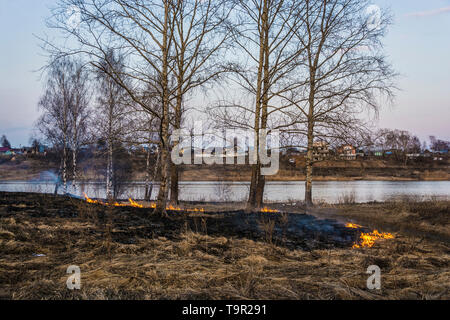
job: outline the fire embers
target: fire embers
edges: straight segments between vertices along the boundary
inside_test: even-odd
[[[277,210],[270,209],[266,207],[265,207],[261,209],[261,213],[279,213],[279,211]]]
[[[374,246],[377,241],[384,239],[394,239],[394,236],[390,233],[381,233],[377,230],[375,230],[367,233],[361,232],[359,241],[352,246],[354,249],[367,247],[369,248]],[[346,226],[347,228],[358,229],[362,228],[362,226],[355,224],[351,223],[347,223]]]
[[[166,210],[171,211],[176,211],[193,212],[202,213],[206,211],[202,208],[187,209],[183,209],[179,207],[175,207],[171,205],[167,206],[166,205]],[[151,203],[150,206],[151,208],[155,209],[156,207],[156,203]]]
[[[122,207],[130,207],[143,208],[143,205],[141,205],[134,201],[133,199],[129,198],[129,203],[122,204],[122,203],[115,202],[110,204],[111,203],[104,203],[100,201],[90,199],[84,192],[85,199],[88,203],[105,205],[106,206],[113,205],[111,206]]]
[[[373,232],[369,233],[361,233],[360,239],[360,243],[359,244],[355,243],[353,246],[353,248],[369,247],[373,247],[376,241],[380,240],[381,239],[393,239],[394,237],[392,234],[388,233],[381,233],[377,231],[379,230],[374,230]]]
[[[94,200],[90,198],[84,193],[85,200],[89,203],[94,204],[98,204],[108,206],[110,205],[118,207],[127,207],[144,208],[144,206],[129,198],[129,203],[120,203],[116,202],[112,203],[104,202],[98,200]],[[166,208],[167,211],[177,212],[198,213],[204,213],[206,209],[202,208],[192,208],[194,209],[176,207],[172,205],[168,205]],[[279,213],[278,210],[271,209],[264,207],[261,211],[261,213]],[[156,203],[151,203],[145,207],[148,207],[154,209],[156,208]]]
[[[129,198],[129,203],[120,203],[116,202],[112,203],[102,202],[98,200],[93,200],[90,198],[84,193],[85,199],[88,203],[105,205],[106,206],[113,205],[111,206],[122,207],[127,207],[144,208],[144,206]],[[171,211],[197,212],[200,213],[204,212],[204,208],[196,209],[198,208],[192,209],[184,209],[170,205],[166,207],[166,210]],[[151,203],[149,207],[154,209],[156,208],[156,204],[155,203]]]
[[[351,228],[355,229],[362,228],[362,226],[357,224],[351,223],[347,223],[346,226],[347,228]]]

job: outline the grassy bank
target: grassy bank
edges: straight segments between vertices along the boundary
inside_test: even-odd
[[[389,181],[446,181],[450,180],[450,166],[445,162],[411,163],[405,166],[394,161],[382,160],[367,160],[347,161],[338,160],[318,162],[314,166],[314,180],[319,181],[382,180]],[[180,168],[180,179],[186,181],[250,181],[251,171],[249,166],[225,165],[208,166],[204,165],[187,165]],[[43,158],[38,158],[21,161],[7,162],[0,164],[0,180],[26,180],[39,179],[41,173],[45,171],[58,172],[58,164],[50,163]],[[300,162],[295,165],[290,164],[286,161],[281,161],[280,169],[276,175],[266,177],[268,181],[305,181],[304,163]],[[78,171],[79,179],[87,181],[104,181],[102,171],[105,167],[100,163],[91,159],[87,161],[80,161]],[[132,170],[129,180],[140,181],[145,181],[145,162],[138,158],[130,161]]]
[[[169,219],[161,219],[152,215],[149,209],[127,208],[108,208],[68,198],[38,195],[0,193],[0,297],[8,299],[429,299],[450,299],[450,244],[445,238],[449,231],[449,202],[405,203],[330,206],[315,209],[313,215],[325,215],[394,233],[395,239],[378,241],[373,248],[352,249],[350,244],[334,245],[317,235],[306,233],[301,246],[289,246],[290,235],[278,238],[270,236],[278,226],[292,226],[294,218],[280,214],[274,218],[249,220],[257,226],[243,227],[241,231],[229,226],[230,221],[225,214],[202,214],[172,213]],[[382,290],[368,290],[366,286],[366,267],[377,264],[382,270]],[[71,291],[66,288],[66,268],[71,265],[78,265],[81,269],[82,290]],[[302,208],[292,208],[301,217],[308,218],[316,226],[322,221],[301,214]],[[416,234],[418,226],[422,234]],[[252,233],[245,230],[261,230]]]

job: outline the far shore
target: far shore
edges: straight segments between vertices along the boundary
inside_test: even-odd
[[[340,181],[344,182],[349,181],[450,181],[449,177],[426,177],[421,179],[413,178],[382,176],[349,177],[321,176],[314,176],[313,181],[323,182],[336,181]],[[19,179],[17,176],[12,176],[2,177],[0,174],[0,182],[53,182],[50,180],[40,180],[38,175],[21,175]],[[208,179],[208,178],[196,180],[192,179],[187,180],[185,179],[180,179],[180,182],[184,183],[197,182],[225,182],[250,183],[250,180],[236,180],[225,177],[222,179]],[[298,179],[298,177],[277,177],[277,179],[271,179],[270,177],[265,180],[268,182],[305,182],[305,179]],[[94,180],[83,178],[77,180],[84,183],[104,183],[104,180]],[[129,182],[132,183],[145,184],[145,180],[133,180]]]
[[[326,161],[318,163],[314,166],[313,181],[320,181],[450,181],[450,167],[448,163],[438,164],[415,164],[403,165],[383,160],[360,160],[356,161]],[[250,165],[215,165],[211,166],[201,165],[187,165],[180,167],[180,181],[193,181],[197,182],[204,181],[224,181],[249,182],[251,178]],[[39,180],[46,171],[56,173],[59,169],[53,164],[42,161],[30,159],[19,163],[8,162],[0,165],[0,181],[22,181]],[[297,181],[305,181],[304,167],[302,165],[292,166],[281,163],[277,175],[266,176],[266,181],[292,182]],[[78,170],[78,181],[104,181],[104,177],[100,170],[102,166],[98,164],[80,163]],[[145,164],[137,160],[132,162],[132,171],[127,179],[127,181],[146,181]],[[71,179],[70,171],[67,179]]]

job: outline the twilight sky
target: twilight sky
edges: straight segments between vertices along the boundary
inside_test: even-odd
[[[404,129],[416,134],[422,139],[427,139],[430,134],[450,141],[450,0],[374,0],[373,3],[383,7],[390,7],[394,15],[394,23],[385,41],[386,52],[395,69],[402,75],[397,82],[400,89],[392,107],[384,107],[380,114],[379,127]],[[50,8],[56,0],[0,0],[0,52],[2,52],[0,62],[0,135],[6,134],[13,146],[26,145],[33,133],[32,128],[38,116],[37,103],[42,92],[40,74],[36,71],[45,64],[46,59],[39,46],[39,41],[34,35],[42,36],[46,34],[51,38],[58,36],[46,29],[44,20],[50,16]]]

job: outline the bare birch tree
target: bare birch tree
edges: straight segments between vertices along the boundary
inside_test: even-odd
[[[106,167],[106,195],[108,199],[113,199],[116,195],[114,191],[116,189],[114,183],[114,159],[115,147],[124,140],[128,129],[127,118],[129,114],[129,108],[127,108],[127,102],[126,91],[109,76],[111,67],[118,71],[123,68],[121,58],[115,55],[114,51],[110,50],[105,60],[99,63],[96,77],[98,89],[97,98],[98,105],[96,109],[96,115],[94,119],[93,126],[96,128],[97,136],[105,141],[107,150],[106,153],[107,162]]]
[[[305,0],[305,7],[300,16],[304,26],[295,32],[296,38],[306,50],[299,63],[297,74],[302,85],[291,97],[299,113],[297,117],[307,124],[299,132],[305,134],[307,142],[305,200],[308,206],[312,206],[312,187],[314,142],[317,138],[322,139],[339,131],[352,130],[360,115],[367,110],[378,111],[380,96],[391,97],[394,86],[392,80],[395,75],[383,52],[382,41],[390,21],[388,13],[380,10],[375,17],[366,15],[369,1],[349,0]]]
[[[77,70],[75,64],[68,58],[64,59],[52,60],[48,66],[46,90],[39,102],[39,106],[43,113],[37,123],[37,127],[44,136],[55,148],[61,152],[60,174],[63,184],[63,192],[67,193],[68,172],[69,150],[73,136],[73,124],[71,116],[74,109],[74,105],[76,94],[77,82],[76,78]],[[80,119],[76,119],[78,124]]]
[[[292,41],[296,31],[303,25],[298,13],[304,5],[295,1],[273,0],[251,0],[249,1],[240,1],[236,9],[236,17],[233,30],[235,47],[237,52],[235,61],[230,61],[228,70],[232,75],[232,86],[237,84],[243,94],[249,96],[249,101],[245,102],[232,103],[226,102],[214,107],[215,118],[223,121],[224,125],[231,127],[252,129],[254,133],[253,149],[255,153],[255,162],[252,166],[252,172],[250,190],[247,206],[249,210],[262,207],[265,183],[265,179],[261,172],[262,165],[257,150],[266,147],[264,141],[260,141],[260,131],[268,129],[276,129],[287,125],[276,120],[276,115],[288,108],[291,103],[283,97],[293,89],[292,85],[297,85],[291,78],[299,57],[303,49],[296,41]]]
[[[169,80],[173,58],[170,54],[173,43],[173,37],[172,33],[175,17],[172,0],[90,0],[86,1],[76,0],[60,0],[48,27],[60,29],[71,41],[71,47],[55,46],[48,42],[45,43],[47,50],[52,51],[62,56],[74,54],[81,55],[94,66],[101,69],[100,61],[106,57],[109,49],[118,50],[126,61],[124,70],[116,70],[110,64],[107,75],[125,90],[131,101],[159,119],[160,125],[161,180],[157,202],[156,212],[165,216],[169,182],[169,160],[170,98],[173,94],[169,84]],[[142,94],[149,86],[154,88],[160,96],[161,108],[155,110],[142,99]],[[68,18],[67,13],[71,7],[76,7],[80,15],[80,22],[76,28],[67,24]]]
[[[72,82],[73,82],[72,95],[72,102],[70,108],[71,143],[72,157],[72,186],[74,190],[76,189],[77,177],[77,165],[78,153],[82,145],[86,144],[87,138],[87,127],[89,116],[89,104],[90,100],[89,83],[89,75],[87,70],[78,62],[76,62]]]
[[[174,108],[173,129],[180,129],[185,108],[186,97],[195,89],[203,86],[212,80],[216,80],[223,71],[223,62],[219,59],[225,52],[230,33],[228,19],[234,6],[233,2],[221,0],[186,0],[173,2],[173,11],[176,18],[173,26],[173,51],[174,59],[172,68],[176,82],[176,90],[174,94]],[[173,164],[171,168],[171,179],[170,200],[174,203],[178,203],[178,183],[179,175],[177,166]]]

